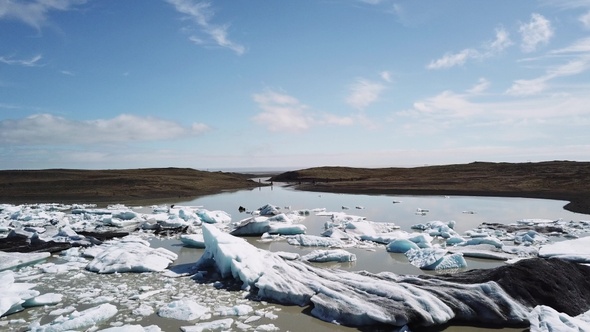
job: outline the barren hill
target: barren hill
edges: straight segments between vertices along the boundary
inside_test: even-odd
[[[293,183],[297,189],[312,191],[347,193],[378,194],[423,194],[497,196],[542,198],[566,200],[571,202],[564,207],[570,211],[590,214],[590,162],[553,161],[535,163],[500,163],[478,162],[463,164],[406,168],[362,168],[340,167],[318,167],[283,173],[273,177],[272,181]]]

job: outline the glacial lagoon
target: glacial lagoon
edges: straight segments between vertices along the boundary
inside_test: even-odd
[[[354,331],[359,329],[324,322],[312,316],[306,308],[248,300],[246,292],[239,290],[229,291],[211,284],[200,284],[189,278],[168,278],[156,273],[129,273],[99,274],[71,267],[55,273],[38,271],[44,269],[50,272],[52,267],[62,264],[64,259],[55,254],[44,263],[19,269],[20,280],[34,283],[41,294],[49,292],[63,295],[62,301],[56,305],[30,308],[0,319],[1,328],[10,331],[21,331],[37,321],[39,325],[47,324],[61,314],[88,309],[104,303],[115,303],[119,310],[117,315],[102,324],[95,330],[132,324],[145,326],[156,325],[163,331],[177,331],[183,326],[189,326],[195,323],[160,317],[156,313],[159,308],[183,297],[193,298],[197,302],[219,310],[199,321],[214,321],[226,318],[235,320],[232,330],[242,330],[315,331]],[[562,209],[567,202],[541,199],[448,196],[383,196],[301,192],[276,183],[272,186],[201,197],[191,201],[169,202],[178,206],[200,206],[208,210],[227,211],[235,222],[250,217],[249,213],[267,204],[273,205],[284,211],[311,211],[301,222],[307,229],[307,234],[320,236],[329,217],[316,215],[315,211],[339,212],[362,217],[374,222],[393,223],[403,230],[411,233],[412,226],[438,220],[443,222],[456,221],[455,230],[460,234],[473,229],[484,222],[509,224],[525,219],[540,219],[572,221],[589,220],[590,216],[570,212]],[[410,264],[404,254],[388,253],[384,245],[344,248],[357,256],[355,262],[312,263],[314,266],[352,271],[367,271],[375,273],[387,271],[399,274],[436,274],[442,271],[424,271]],[[148,236],[152,248],[165,248],[179,255],[171,266],[172,270],[190,266],[200,258],[205,250],[183,246],[176,236],[160,237]],[[246,237],[249,243],[259,248],[275,252],[293,252],[302,256],[318,248],[293,246],[282,240],[265,241],[258,237]],[[502,261],[466,257],[467,269],[495,267],[506,264]],[[485,328],[450,326],[444,331],[487,331]],[[134,207],[134,212],[151,211],[151,206]],[[245,212],[237,211],[240,206],[246,208]]]

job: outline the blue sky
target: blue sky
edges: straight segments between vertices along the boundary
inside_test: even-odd
[[[492,161],[590,160],[590,0],[488,1],[299,0],[295,1],[226,0],[222,1],[158,0],[0,0],[0,169],[189,167],[201,169],[250,168],[299,168],[328,165],[368,167],[407,166]]]

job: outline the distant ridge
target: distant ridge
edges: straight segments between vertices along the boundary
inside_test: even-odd
[[[249,175],[236,173],[212,172],[203,171],[187,168],[174,168],[159,168],[103,170],[57,169],[33,170],[6,170],[0,171],[0,203],[114,203],[179,201],[178,199],[189,199],[199,196],[218,193],[222,191],[253,188],[262,185],[249,179]]]
[[[344,193],[377,194],[443,195],[489,196],[521,197],[555,199],[570,201],[564,208],[573,212],[590,214],[590,162],[560,161],[544,161],[546,162],[509,163],[475,162],[467,164],[460,164],[429,166],[406,168],[397,167],[393,168],[318,167],[282,173],[271,178],[272,181],[292,183],[297,189],[311,191]]]

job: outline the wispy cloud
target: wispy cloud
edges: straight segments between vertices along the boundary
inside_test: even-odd
[[[42,55],[36,55],[29,59],[15,59],[14,57],[10,56],[0,56],[0,62],[10,65],[16,65],[28,67],[34,67],[43,66],[38,62],[42,59]]]
[[[229,24],[219,25],[212,23],[214,12],[209,2],[202,2],[191,0],[165,0],[174,6],[177,11],[187,16],[191,20],[198,25],[202,32],[206,35],[218,45],[229,49],[240,55],[246,51],[244,46],[229,39],[228,32],[230,26]],[[188,38],[193,42],[200,45],[206,43],[203,39],[197,36],[192,35]]]
[[[371,104],[378,100],[379,96],[385,89],[385,85],[380,83],[361,78],[359,78],[350,87],[350,91],[346,101],[349,105],[357,109],[362,110],[369,106]]]
[[[262,111],[262,112],[255,116],[254,120],[258,123],[267,127],[271,131],[277,131],[298,132],[306,130],[310,128],[314,121],[312,117],[306,114],[305,110],[309,107],[302,103],[296,98],[286,94],[276,92],[271,90],[267,90],[261,93],[253,95],[253,99]]]
[[[558,65],[554,65],[546,69],[544,74],[538,77],[531,79],[521,79],[515,80],[511,87],[505,93],[517,96],[528,96],[538,94],[548,89],[550,81],[556,78],[577,75],[590,70],[590,38],[582,38],[565,47],[549,51],[548,56],[558,56],[561,58],[571,58],[568,62]],[[528,61],[533,61],[539,58],[528,59]],[[544,56],[539,59],[547,58]]]
[[[265,91],[253,95],[253,99],[261,111],[260,113],[253,117],[254,122],[266,127],[269,131],[276,132],[288,132],[295,133],[305,131],[315,126],[350,126],[358,123],[366,126],[369,121],[365,121],[362,116],[358,115],[344,116],[323,112],[312,112],[309,106],[294,97],[282,92],[277,92],[267,88]]]
[[[51,11],[67,11],[79,5],[85,4],[88,0],[6,0],[2,0],[0,3],[0,19],[14,19],[38,29],[46,23],[48,14]]]
[[[549,40],[553,37],[554,31],[550,21],[540,14],[536,13],[532,13],[529,23],[521,23],[519,30],[522,38],[521,47],[522,51],[527,53],[534,52],[538,46],[548,44]]]
[[[477,50],[473,49],[465,49],[457,53],[447,53],[441,58],[432,61],[427,65],[427,69],[441,69],[454,67],[463,65],[468,59],[472,58],[476,58],[480,56],[480,54]]]
[[[482,59],[494,56],[513,44],[507,31],[502,27],[498,27],[495,32],[495,40],[485,43],[480,50],[473,48],[468,48],[456,53],[449,52],[439,59],[433,60],[425,67],[432,70],[449,68],[464,65],[468,60],[475,59]]]
[[[83,121],[71,120],[49,114],[37,114],[22,119],[12,120],[0,120],[0,144],[7,145],[52,145],[56,144],[69,145],[104,144],[177,139],[189,137],[205,133],[209,128],[205,124],[195,123],[188,127],[171,121],[149,117],[143,117],[127,114],[123,114],[111,119],[102,119]]]
[[[553,50],[548,53],[550,54],[561,54],[584,53],[590,53],[590,37],[586,38],[580,39],[570,45],[564,48]]]
[[[585,28],[590,29],[590,11],[589,11],[583,15],[579,17],[579,20]]]
[[[490,83],[487,79],[483,78],[481,78],[477,81],[479,82],[471,88],[467,90],[468,93],[473,94],[478,94],[482,93],[488,89],[490,85]]]

